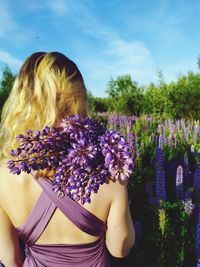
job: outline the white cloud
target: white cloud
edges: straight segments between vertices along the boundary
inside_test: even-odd
[[[99,39],[102,43],[102,47],[100,51],[93,56],[90,52],[91,57],[84,59],[84,55],[82,55],[83,68],[85,73],[85,77],[87,77],[86,83],[89,89],[96,88],[106,89],[106,85],[110,78],[111,77],[115,78],[120,75],[126,74],[130,74],[134,80],[138,81],[141,84],[146,84],[155,79],[156,81],[156,67],[150,51],[143,42],[136,40],[128,40],[124,39],[115,31],[111,28],[97,20],[90,11],[88,6],[82,4],[73,9],[77,12],[74,19],[81,29],[84,32],[95,38]],[[100,91],[94,93],[100,95]]]
[[[34,11],[42,9],[46,9],[51,11],[54,15],[59,16],[63,16],[67,14],[69,10],[67,3],[65,0],[55,0],[57,1],[51,0],[45,0],[36,2],[35,0],[31,0],[29,1],[23,1],[24,5],[30,9]]]
[[[133,78],[141,83],[147,83],[152,76],[155,72],[155,66],[149,50],[144,43],[136,41],[127,41],[122,39],[116,36],[115,38],[108,41],[107,46],[109,48],[104,51],[105,54],[110,55],[109,60],[111,64],[108,64],[106,67],[109,72],[111,76],[117,76],[123,74],[131,74]]]
[[[116,78],[121,75],[130,74],[133,80],[137,81],[141,85],[148,84],[153,81],[156,82],[157,80],[156,66],[155,65],[150,52],[144,44],[139,42],[133,41],[128,41],[124,40],[119,37],[115,36],[114,39],[112,35],[112,40],[106,40],[106,44],[105,48],[101,53],[89,58],[86,60],[82,59],[82,61],[84,72],[84,77],[87,77],[86,81],[86,85],[88,89],[92,91],[95,95],[104,96],[102,95],[106,95],[102,92],[106,90],[107,84],[111,77]],[[93,91],[95,89],[96,87],[96,91]]]
[[[31,30],[24,27],[25,26],[22,27],[13,19],[11,11],[11,7],[8,2],[1,0],[0,1],[0,39],[2,39],[12,41],[13,44],[14,42],[16,46],[19,45],[24,45],[30,42],[30,36],[31,36],[35,35],[31,32]]]
[[[51,0],[47,0],[49,1],[45,1],[45,5],[56,15],[59,16],[63,16],[67,14],[68,12],[68,7],[65,0],[56,0],[58,1]]]
[[[15,31],[17,26],[16,24],[12,18],[9,12],[8,8],[5,3],[4,1],[0,1],[0,37],[3,37],[9,35],[14,29]]]
[[[0,62],[5,63],[3,64],[7,64],[10,66],[8,67],[13,67],[17,68],[21,67],[22,63],[22,61],[14,57],[10,54],[7,52],[0,50]]]
[[[149,61],[151,56],[149,50],[145,47],[144,43],[136,41],[132,41],[132,42],[124,40],[118,37],[113,38],[115,39],[111,39],[107,40],[107,44],[108,48],[105,52],[107,54],[116,57],[114,58],[120,59],[121,64],[122,63],[126,63],[130,64],[130,62],[131,62],[133,66],[137,66],[139,64],[143,64],[143,62],[147,60]]]

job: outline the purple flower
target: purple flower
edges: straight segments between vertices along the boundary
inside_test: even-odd
[[[107,131],[104,135],[99,138],[101,149],[102,147],[102,154],[104,155],[105,159],[105,166],[109,171],[112,177],[116,178],[114,179],[123,180],[121,181],[127,180],[132,173],[133,167],[133,161],[129,148],[128,144],[123,136],[118,133],[120,132],[109,130],[111,131]]]
[[[184,128],[185,139],[188,144],[189,142],[189,138],[190,124],[188,127],[187,126],[185,130]]]
[[[200,152],[198,152],[197,156],[198,154],[198,161],[194,176],[194,186],[193,184],[195,190],[196,189],[200,189]]]
[[[181,165],[177,167],[176,176],[176,197],[179,198],[183,199],[183,192],[184,194],[183,189],[183,168]]]
[[[148,196],[148,203],[152,205],[156,205],[158,204],[158,200],[157,198],[153,196],[153,186],[152,182],[147,182],[145,188],[146,192]]]
[[[134,224],[135,232],[136,240],[139,241],[142,239],[142,232],[141,223],[138,221],[137,220]]]
[[[147,195],[148,194],[151,198],[153,190],[152,189],[153,185],[152,182],[147,182],[145,187]]]
[[[158,147],[156,149],[155,172],[156,170],[156,196],[158,200],[166,200],[165,182],[164,162],[164,154],[162,150]]]
[[[117,179],[123,181],[128,179],[132,173],[133,167],[133,161],[129,146],[125,139],[119,132],[111,130],[107,132],[103,125],[89,118],[83,119],[78,115],[74,115],[62,120],[61,124],[56,128],[50,128],[47,126],[40,131],[38,130],[33,131],[29,129],[26,133],[27,135],[20,134],[17,138],[19,146],[16,150],[12,150],[11,155],[15,158],[8,161],[8,167],[12,173],[19,174],[23,171],[28,173],[32,170],[42,170],[47,168],[56,170],[54,171],[52,190],[60,197],[67,195],[75,201],[79,201],[83,204],[91,201],[91,192],[97,193],[100,185],[104,183],[109,176],[113,179]]]
[[[117,119],[116,115],[112,114],[108,114],[108,123],[111,128],[115,130],[117,129]]]
[[[199,267],[200,265],[199,266],[200,262],[200,208],[198,208],[198,215],[196,229],[196,247],[195,245],[196,249],[196,253],[197,263],[197,265],[195,265]]]
[[[129,116],[125,118],[126,128],[126,132],[128,136],[131,130],[134,119],[133,116]]]
[[[163,135],[159,135],[159,138],[158,145],[160,149],[163,149],[164,140],[162,136]]]
[[[128,136],[128,142],[130,151],[134,160],[136,160],[137,156],[137,137],[135,133],[129,133]]]
[[[22,150],[20,149],[22,148],[18,148],[15,150],[11,150],[11,156],[19,156],[20,155]]]
[[[195,207],[195,205],[193,203],[191,198],[187,198],[186,200],[183,200],[184,210],[186,214],[191,215]]]
[[[198,139],[198,136],[200,132],[200,126],[196,125],[194,127],[193,140],[194,144],[196,144]]]

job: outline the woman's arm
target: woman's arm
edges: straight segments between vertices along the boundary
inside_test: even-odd
[[[129,252],[135,241],[135,232],[133,222],[131,217],[128,202],[127,184],[120,184],[119,182],[111,183],[110,194],[111,192],[112,201],[109,213],[107,222],[106,243],[108,249],[111,254],[115,257],[123,257],[127,256]]]
[[[21,267],[22,265],[22,258],[20,250],[18,238],[16,230],[13,225],[10,219],[4,210],[3,210],[0,205],[0,260],[5,266],[6,267]]]

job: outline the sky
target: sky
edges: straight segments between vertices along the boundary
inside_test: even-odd
[[[41,51],[49,52],[56,51],[63,53],[77,64],[84,78],[87,89],[95,96],[105,97],[108,82],[111,78],[115,79],[121,75],[130,74],[133,80],[137,81],[139,85],[148,86],[150,82],[158,83],[158,71],[162,71],[166,82],[175,81],[180,74],[186,74],[188,70],[198,72],[197,58],[200,54],[200,1],[195,0],[100,0],[0,0],[0,79],[2,75],[2,70],[6,63],[16,75],[27,57],[34,52]]]

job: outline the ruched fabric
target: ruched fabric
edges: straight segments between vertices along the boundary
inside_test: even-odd
[[[109,258],[104,239],[106,229],[106,225],[105,223],[83,207],[68,197],[59,198],[52,190],[51,180],[39,178],[38,182],[41,186],[43,190],[35,206],[29,216],[25,224],[18,228],[19,238],[22,243],[24,248],[25,258],[23,265],[23,267],[59,267],[63,266],[70,267],[110,267]],[[65,245],[61,244],[55,245],[45,245],[35,244],[38,239],[42,234],[53,214],[57,207],[80,229],[84,232],[94,236],[99,236],[99,238],[94,242],[87,244],[83,244]]]

